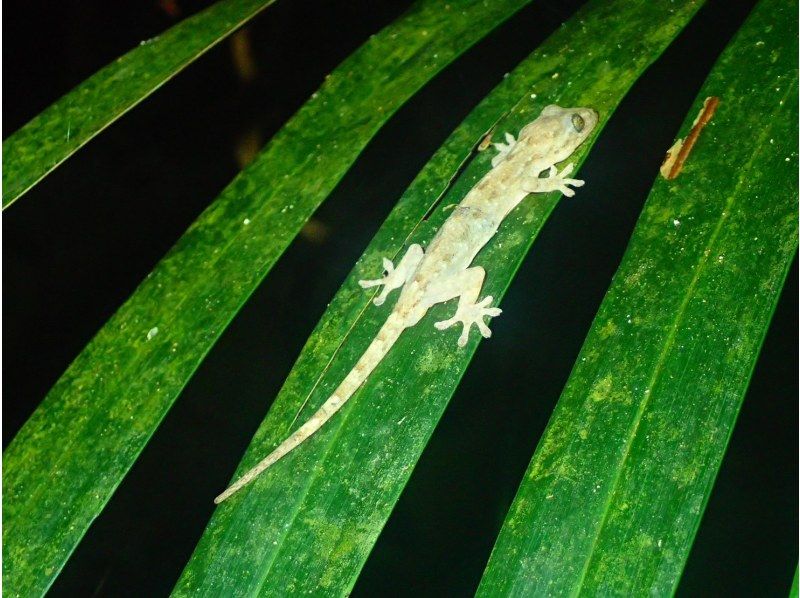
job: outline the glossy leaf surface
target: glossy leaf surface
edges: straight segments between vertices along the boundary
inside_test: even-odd
[[[223,0],[205,10],[184,20],[157,37],[145,41],[98,72],[42,112],[3,142],[2,207],[6,208],[94,137],[176,75],[187,66],[276,0]]]
[[[603,302],[564,391],[538,447],[502,529],[480,587],[478,596],[599,595],[671,595],[677,586],[797,244],[797,3],[762,0],[713,68],[679,134],[687,138],[708,97],[719,97],[720,104],[674,180],[657,178],[622,263]]]
[[[455,346],[460,330],[436,331],[432,323],[452,315],[453,302],[435,307],[418,325],[406,331],[365,385],[321,431],[238,494],[219,506],[176,588],[175,595],[347,595],[474,352],[478,340],[473,336],[465,350]],[[382,308],[373,307],[357,280],[379,276],[382,256],[396,261],[410,242],[427,243],[455,205],[488,169],[494,150],[475,153],[451,186],[450,181],[480,142],[485,131],[507,112],[494,129],[495,141],[533,120],[546,104],[595,107],[604,123],[628,89],[692,16],[700,3],[690,2],[656,5],[649,2],[598,2],[590,2],[505,79],[453,134],[412,184],[353,270],[312,335],[241,464],[239,475],[256,463],[319,407],[363,352],[390,311],[395,295]],[[483,294],[502,297],[521,262],[560,197],[556,193],[528,198],[503,224],[498,234],[474,261],[486,266],[487,276]],[[591,146],[588,142],[569,160],[579,164]],[[591,46],[592,53],[575,51]]]
[[[47,589],[92,521],[103,508],[204,356],[257,285],[391,113],[458,55],[525,4],[528,0],[505,0],[486,4],[480,0],[459,0],[447,4],[424,0],[386,29],[373,36],[328,77],[320,89],[276,135],[256,159],[194,223],[142,284],[73,362],[5,451],[3,487],[3,585],[7,595],[39,595]]]

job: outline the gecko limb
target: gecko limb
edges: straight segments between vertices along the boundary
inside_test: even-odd
[[[544,178],[537,178],[542,173],[537,173],[537,177],[532,177],[526,181],[523,190],[529,193],[540,193],[554,191],[559,191],[567,197],[572,197],[576,192],[568,186],[580,187],[584,185],[584,181],[578,179],[566,178],[573,170],[574,164],[570,163],[559,173],[554,165],[549,167],[548,172],[548,177]]]
[[[488,339],[491,335],[491,331],[484,321],[484,317],[496,317],[503,311],[495,307],[488,307],[494,299],[490,295],[479,301],[478,299],[486,273],[482,267],[472,267],[462,272],[449,280],[447,286],[452,292],[450,296],[459,296],[459,301],[455,315],[451,318],[434,324],[437,329],[443,330],[459,323],[463,323],[463,329],[458,341],[458,346],[464,347],[467,342],[471,326],[476,325],[482,336]]]
[[[506,159],[508,155],[514,148],[517,142],[511,133],[505,133],[505,137],[506,143],[493,143],[494,147],[498,150],[498,154],[494,156],[491,163],[493,168],[495,167]]]
[[[391,291],[403,286],[413,274],[423,257],[423,248],[418,244],[413,244],[409,248],[404,256],[401,260],[396,269],[388,258],[383,258],[383,264],[386,274],[382,279],[364,280],[359,281],[359,285],[363,288],[367,289],[375,286],[383,285],[382,291],[372,302],[377,306],[382,305]]]

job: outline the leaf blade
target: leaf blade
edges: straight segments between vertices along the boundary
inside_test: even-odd
[[[721,104],[677,179],[669,182],[659,179],[654,186],[625,255],[507,517],[481,583],[479,595],[534,595],[540,592],[575,594],[671,595],[677,584],[797,243],[796,215],[796,154],[790,129],[797,123],[796,74],[792,64],[795,37],[789,8],[763,0],[717,62],[681,131],[688,133],[707,96],[720,96]],[[749,55],[747,67],[742,69],[742,53]]]
[[[174,592],[176,596],[234,594],[280,595],[293,592],[332,595],[347,594],[476,347],[474,336],[464,353],[455,349],[456,331],[437,332],[429,324],[450,314],[448,307],[437,306],[420,324],[406,331],[360,392],[317,434],[217,510]],[[597,107],[604,122],[631,84],[660,53],[700,6],[689,1],[655,13],[643,2],[590,2],[505,80],[454,133],[410,187],[342,287],[307,344],[241,464],[238,475],[256,463],[322,403],[368,344],[389,312],[391,302],[379,310],[369,307],[369,299],[356,281],[375,277],[383,256],[399,257],[402,244],[427,241],[448,214],[446,206],[457,202],[490,167],[491,152],[478,153],[451,186],[450,179],[467,157],[467,148],[478,146],[483,132],[514,105],[509,116],[494,128],[495,139],[528,123],[548,103]],[[520,206],[475,263],[491,264],[483,293],[501,297],[528,248],[558,200],[551,195]],[[590,43],[596,51],[576,58],[570,49]],[[569,160],[579,163],[587,148]]]
[[[4,542],[3,579],[8,595],[44,593],[122,479],[204,356],[253,290],[380,127],[399,106],[449,62],[529,1],[511,0],[487,4],[477,0],[452,1],[452,13],[433,0],[424,0],[393,24],[374,36],[330,75],[320,89],[278,133],[255,160],[192,225],[119,311],[109,320],[65,372],[4,453]],[[326,143],[334,143],[336,151],[327,151]]]
[[[276,0],[223,0],[177,24],[156,38],[146,41],[108,65],[51,105],[3,142],[2,205],[3,211],[97,135],[175,76],[182,70],[274,2]]]

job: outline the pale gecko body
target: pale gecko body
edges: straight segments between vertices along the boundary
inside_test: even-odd
[[[597,123],[597,114],[591,109],[547,106],[540,116],[522,129],[517,140],[507,133],[505,144],[494,144],[499,151],[492,161],[493,168],[472,188],[435,235],[425,253],[419,244],[411,245],[396,267],[384,257],[385,276],[380,279],[359,281],[363,288],[384,286],[373,302],[381,306],[391,291],[403,287],[396,305],[371,344],[331,396],[308,421],[301,426],[264,459],[214,500],[218,504],[232,495],[322,427],[360,387],[394,344],[404,330],[417,324],[433,305],[459,297],[456,313],[452,318],[434,324],[437,329],[443,330],[457,323],[464,325],[457,345],[466,346],[471,325],[476,325],[480,333],[487,338],[492,335],[483,318],[498,316],[502,310],[490,306],[494,298],[489,296],[479,299],[486,272],[479,266],[471,266],[473,259],[495,234],[504,218],[529,194],[560,191],[567,196],[575,195],[570,186],[582,186],[584,181],[565,177],[574,169],[571,163],[558,173],[554,165],[569,157],[591,132]]]

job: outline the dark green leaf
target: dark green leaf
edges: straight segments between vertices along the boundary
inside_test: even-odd
[[[286,595],[301,594],[335,596],[347,594],[474,352],[477,342],[474,337],[464,350],[455,346],[459,331],[437,332],[431,324],[452,314],[453,304],[435,307],[417,326],[407,330],[361,390],[319,433],[218,508],[174,592],[180,596]],[[643,1],[602,1],[590,2],[525,61],[470,115],[412,184],[360,260],[313,333],[239,468],[239,475],[255,464],[319,407],[356,361],[389,313],[391,301],[381,309],[373,307],[357,280],[378,276],[384,255],[395,260],[410,242],[428,242],[449,211],[489,168],[493,151],[479,152],[451,187],[450,180],[489,127],[507,111],[512,110],[494,129],[497,138],[507,131],[516,133],[548,104],[587,105],[598,110],[604,123],[632,84],[692,16],[700,3],[680,2],[664,5]],[[475,262],[487,266],[486,294],[501,297],[524,256],[558,200],[556,193],[529,199],[515,211]],[[570,161],[579,162],[588,150],[588,142]]]
[[[604,300],[557,407],[542,438],[500,534],[478,592],[479,596],[585,595],[590,596],[670,596],[675,590],[721,461],[788,268],[797,248],[797,2],[763,0],[721,57],[703,87],[681,131],[686,137],[707,96],[718,96],[721,102],[710,124],[702,131],[679,176],[670,182],[659,177],[649,197],[623,261]]]
[[[195,369],[239,308],[390,114],[453,59],[528,1],[452,0],[448,5],[432,0],[417,3],[407,15],[372,38],[328,77],[325,83],[273,139],[250,167],[233,181],[193,225],[71,365],[5,452],[3,490],[4,589],[7,595],[37,595],[44,592],[124,476]]]
[[[144,41],[137,47],[96,73],[13,134],[3,143],[2,196],[3,210],[94,137],[187,66],[276,0],[223,0],[174,26],[158,37]]]

